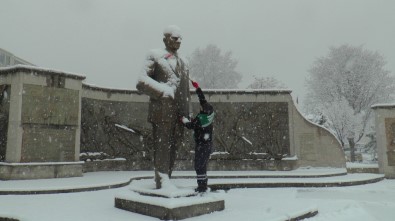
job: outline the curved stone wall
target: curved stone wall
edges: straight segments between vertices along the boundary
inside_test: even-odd
[[[214,125],[214,145],[216,154],[215,159],[231,160],[235,161],[247,159],[263,160],[274,156],[280,158],[284,156],[297,160],[299,166],[340,167],[345,167],[345,157],[340,144],[332,134],[325,129],[308,121],[299,113],[292,100],[289,90],[205,90],[206,99],[215,107],[216,117]],[[151,125],[147,122],[148,96],[138,94],[136,90],[122,90],[98,87],[84,84],[82,94],[81,147],[81,152],[102,152],[114,157],[125,158],[138,164],[142,161],[152,160]],[[188,132],[185,136],[185,145],[179,152],[178,158],[183,160],[192,158],[192,151],[194,145],[191,139],[192,134]],[[199,105],[196,94],[192,91],[193,113],[198,113]]]

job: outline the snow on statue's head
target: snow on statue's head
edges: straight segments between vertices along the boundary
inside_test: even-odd
[[[179,27],[175,25],[170,25],[164,29],[163,34],[164,36],[163,41],[165,45],[167,50],[173,53],[175,53],[180,47],[182,38],[181,33],[181,31]]]

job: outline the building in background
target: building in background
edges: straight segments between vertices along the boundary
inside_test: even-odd
[[[35,65],[18,57],[17,57],[11,53],[1,48],[0,49],[0,67],[3,67],[16,65],[20,64],[27,65],[35,66]]]

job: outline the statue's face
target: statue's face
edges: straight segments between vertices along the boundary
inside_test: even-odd
[[[164,39],[164,43],[165,43],[167,49],[173,52],[176,52],[180,47],[182,38],[180,37],[168,35],[166,35]]]

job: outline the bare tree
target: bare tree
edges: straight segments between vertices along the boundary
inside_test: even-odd
[[[349,144],[351,151],[351,161],[355,160],[354,149],[355,151],[355,144],[359,142],[364,135],[368,123],[371,116],[371,105],[376,103],[388,101],[391,97],[394,87],[394,79],[384,67],[386,63],[384,57],[377,52],[374,52],[364,49],[363,46],[356,47],[348,45],[342,45],[339,47],[331,47],[328,55],[317,59],[313,64],[309,71],[310,75],[306,81],[308,92],[305,106],[307,111],[311,113],[313,112],[324,115],[328,120],[328,126],[333,131],[344,147],[345,142]]]
[[[237,88],[238,83],[241,81],[241,74],[236,71],[237,61],[232,58],[232,52],[226,52],[222,54],[221,49],[214,45],[209,44],[206,48],[202,49],[197,49],[194,51],[189,59],[190,73],[192,78],[200,83],[202,87],[207,88],[218,88],[222,89]]]
[[[254,76],[255,80],[246,88],[257,89],[283,89],[287,88],[284,84],[275,78],[273,77],[258,77]]]

